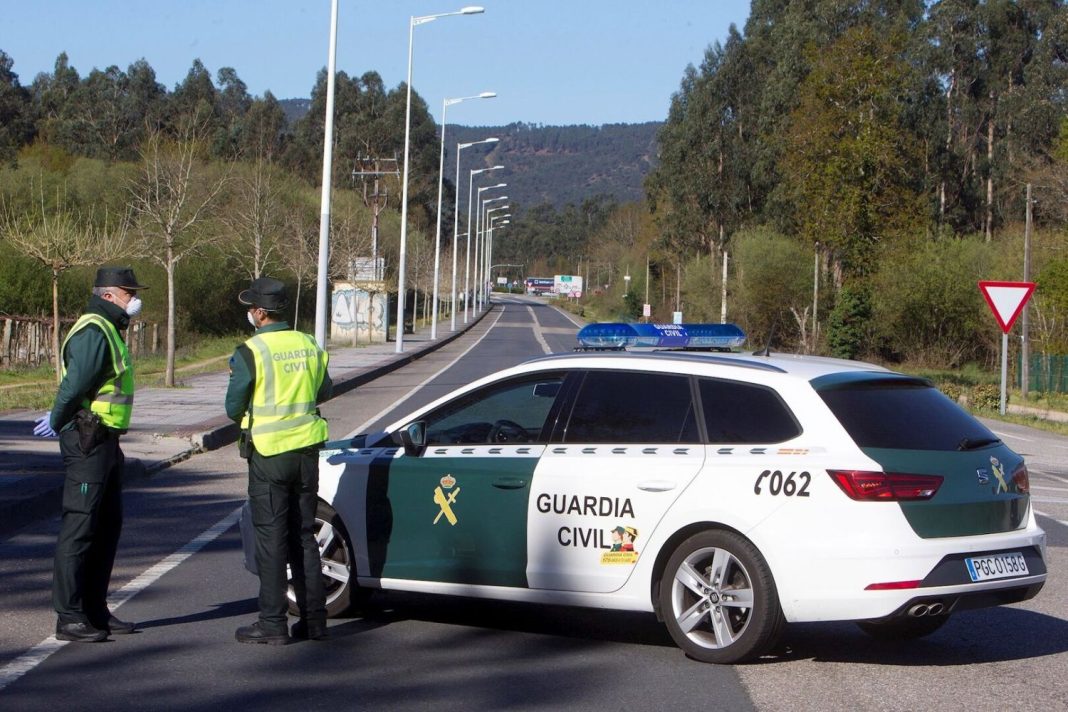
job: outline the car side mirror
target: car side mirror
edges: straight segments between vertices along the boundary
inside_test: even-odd
[[[422,421],[416,421],[405,426],[394,433],[394,440],[399,439],[399,443],[404,449],[406,455],[417,457],[421,455],[425,449],[426,445],[426,438],[425,423]]]

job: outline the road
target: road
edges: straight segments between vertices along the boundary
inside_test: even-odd
[[[50,606],[51,558],[59,520],[39,521],[0,543],[0,685],[17,664],[20,676],[0,691],[0,710],[245,709],[642,709],[804,710],[909,709],[1058,709],[1068,700],[1068,595],[1057,580],[1068,556],[1068,440],[1020,426],[990,423],[1000,436],[1029,459],[1035,507],[1049,536],[1050,582],[1036,599],[1015,606],[959,614],[930,638],[906,644],[875,643],[850,624],[791,625],[779,650],[755,665],[717,667],[687,660],[651,615],[532,606],[403,594],[382,594],[364,616],[331,622],[331,640],[276,647],[238,645],[232,631],[255,619],[257,580],[243,569],[235,515],[244,498],[245,470],[232,448],[200,454],[127,490],[126,521],[113,583],[125,600],[118,612],[121,618],[139,621],[143,631],[102,644],[53,647],[43,644],[55,622]],[[478,377],[539,354],[571,349],[576,325],[550,306],[510,297],[466,335],[433,354],[325,405],[334,438],[380,425]]]

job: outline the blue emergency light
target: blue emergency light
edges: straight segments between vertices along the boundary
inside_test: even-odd
[[[664,324],[642,323],[595,323],[583,327],[577,334],[580,350],[622,350],[628,348],[657,348],[726,350],[742,346],[746,337],[743,331],[735,324]]]

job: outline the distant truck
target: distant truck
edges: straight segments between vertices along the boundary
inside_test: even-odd
[[[525,290],[527,295],[551,295],[555,293],[555,282],[554,278],[538,278],[528,277],[525,281]]]

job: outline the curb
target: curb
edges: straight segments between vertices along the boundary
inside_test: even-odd
[[[174,433],[190,437],[194,446],[164,459],[144,461],[138,458],[127,458],[123,474],[123,485],[146,479],[201,452],[219,449],[236,441],[239,430],[239,426],[224,415]],[[62,476],[55,476],[56,484],[49,484],[27,495],[0,498],[0,536],[6,536],[37,520],[59,514],[61,510],[63,482]],[[494,308],[492,306],[475,316],[464,329],[431,342],[421,342],[420,347],[399,355],[389,362],[374,367],[350,371],[342,374],[335,380],[331,400],[411,363],[457,339],[478,323]]]

